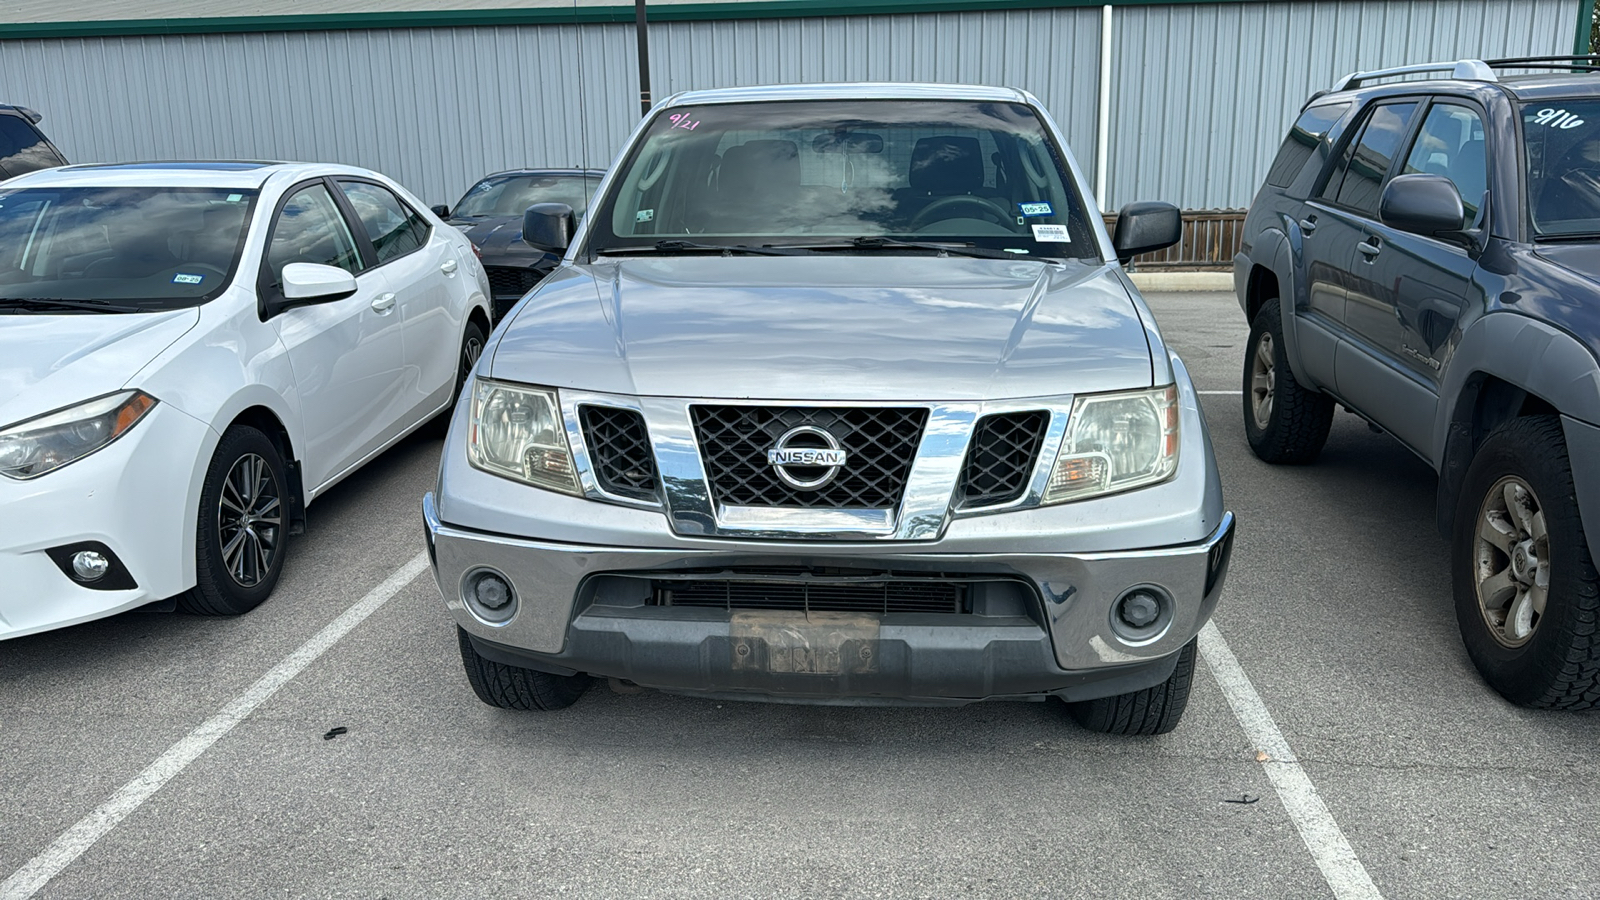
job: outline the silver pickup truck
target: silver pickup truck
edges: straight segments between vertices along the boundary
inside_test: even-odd
[[[631,137],[575,235],[572,211],[559,203],[530,206],[522,227],[528,243],[565,254],[561,267],[510,311],[488,342],[450,427],[436,490],[423,499],[428,547],[474,692],[494,707],[549,710],[572,704],[596,676],[686,695],[813,703],[924,704],[1059,697],[1084,727],[1122,734],[1164,733],[1177,725],[1188,698],[1197,637],[1222,591],[1234,529],[1191,381],[1118,262],[1178,239],[1179,212],[1168,204],[1130,204],[1110,239],[1058,128],[1033,97],[1017,90],[943,85],[846,84],[720,90],[681,94],[656,107]]]

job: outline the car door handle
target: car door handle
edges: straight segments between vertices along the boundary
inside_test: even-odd
[[[457,270],[458,264],[456,260],[452,259],[447,259],[440,267],[441,271],[447,275],[452,274]]]
[[[1315,214],[1299,220],[1298,224],[1301,230],[1304,235],[1310,235],[1315,232],[1317,226]]]
[[[1373,241],[1358,243],[1356,249],[1370,261],[1381,252],[1382,246],[1373,239]]]
[[[391,292],[385,292],[375,297],[371,303],[371,308],[381,315],[385,315],[391,312],[396,302],[396,295]]]

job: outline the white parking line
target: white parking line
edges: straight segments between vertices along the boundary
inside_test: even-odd
[[[90,813],[55,839],[49,846],[0,884],[0,900],[25,900],[37,892],[233,728],[359,624],[409,584],[428,566],[426,554],[421,552],[265,674],[256,683],[174,745]]]
[[[1267,756],[1261,762],[1281,802],[1337,900],[1382,900],[1382,896],[1298,760],[1214,622],[1208,622],[1199,635],[1199,650],[1244,732],[1258,750]]]
[[[1242,394],[1242,390],[1197,390],[1195,394],[1203,395],[1238,396]]]

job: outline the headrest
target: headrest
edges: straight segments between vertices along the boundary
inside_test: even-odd
[[[801,174],[797,143],[787,140],[751,140],[723,151],[718,178],[719,192],[725,195],[752,196],[795,190],[801,185]]]
[[[984,170],[978,139],[974,137],[935,136],[919,139],[915,144],[909,169],[909,182],[912,189],[933,194],[952,194],[971,193],[981,188],[984,182]]]

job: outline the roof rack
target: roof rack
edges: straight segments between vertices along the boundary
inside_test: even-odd
[[[1437,72],[1448,72],[1450,79],[1493,82],[1498,80],[1489,63],[1475,59],[1463,59],[1455,61],[1420,64],[1353,73],[1337,80],[1331,90],[1338,91],[1354,88],[1367,81],[1404,75]],[[1498,62],[1514,62],[1507,60]]]
[[[1600,55],[1580,55],[1576,56],[1545,56],[1495,59],[1483,61],[1492,69],[1512,69],[1547,68],[1568,71],[1600,71]]]

